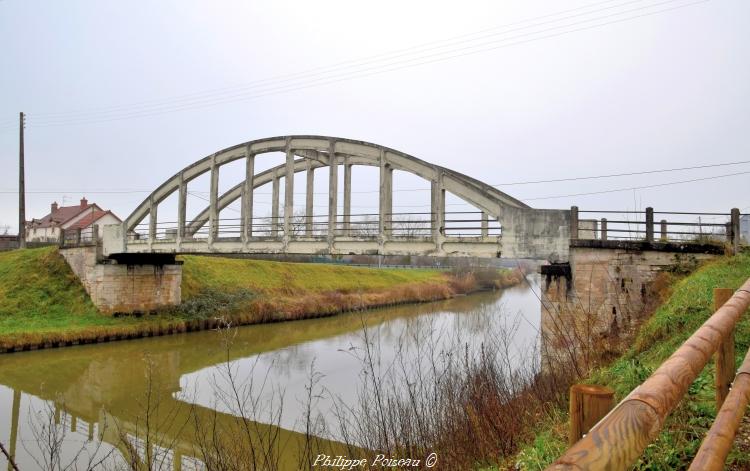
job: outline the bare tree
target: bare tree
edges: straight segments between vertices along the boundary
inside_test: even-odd
[[[392,221],[392,231],[394,236],[410,238],[422,237],[426,237],[430,235],[431,221],[423,219],[412,215],[398,217]]]
[[[377,217],[373,216],[364,216],[359,220],[351,224],[350,231],[350,236],[357,237],[368,238],[377,237],[379,230],[379,222]]]
[[[55,401],[45,402],[40,410],[29,409],[29,424],[37,449],[33,450],[27,448],[27,442],[22,442],[24,448],[32,458],[39,469],[44,471],[93,470],[98,468],[113,457],[114,448],[107,451],[102,450],[103,441],[97,441],[93,443],[85,442],[75,450],[69,462],[63,463],[63,448],[66,443],[70,442],[65,422],[58,423],[59,414],[65,412],[64,399],[60,397]],[[106,422],[99,424],[101,432],[107,428]],[[14,469],[18,470],[14,463]]]
[[[304,210],[297,209],[294,213],[291,222],[291,237],[300,237],[306,235],[306,226],[307,218]]]

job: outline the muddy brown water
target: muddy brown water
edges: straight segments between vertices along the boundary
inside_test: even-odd
[[[52,434],[61,445],[59,455],[62,467],[76,461],[80,468],[106,457],[100,469],[112,469],[124,463],[123,455],[145,457],[147,445],[162,469],[203,469],[196,447],[195,420],[230,426],[240,414],[253,419],[252,431],[258,440],[273,438],[281,469],[297,469],[300,449],[304,447],[308,407],[319,428],[315,432],[329,440],[318,441],[321,448],[333,454],[343,454],[335,405],[356,408],[364,380],[368,354],[376,360],[373,365],[380,380],[397,376],[397,365],[407,365],[407,371],[458,346],[475,350],[495,336],[498,328],[511,333],[503,361],[510,365],[528,367],[537,360],[533,353],[537,343],[540,313],[538,276],[529,276],[529,283],[497,292],[486,292],[435,303],[409,305],[317,319],[241,327],[222,332],[208,331],[103,344],[0,355],[0,441],[14,453],[21,471],[45,469],[50,453],[43,443]],[[145,443],[145,410],[153,411],[149,425],[158,437],[155,443]],[[232,382],[242,396],[253,399],[242,404],[233,399]],[[0,455],[0,467],[7,469],[7,461]],[[308,393],[311,383],[314,397],[310,403]]]

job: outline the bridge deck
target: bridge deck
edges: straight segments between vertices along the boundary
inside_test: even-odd
[[[363,255],[419,255],[500,257],[502,245],[500,236],[472,237],[445,238],[438,241],[431,238],[401,238],[387,239],[352,237],[304,237],[285,238],[262,237],[245,239],[238,237],[228,237],[213,239],[206,238],[138,240],[127,242],[127,253],[246,253],[269,254],[320,254]]]

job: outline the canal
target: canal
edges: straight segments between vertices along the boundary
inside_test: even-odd
[[[237,460],[274,461],[280,469],[298,469],[302,450],[310,448],[335,455],[348,453],[339,440],[352,434],[343,425],[358,409],[368,384],[381,383],[396,391],[400,382],[416,380],[450,359],[451,355],[470,355],[501,337],[503,361],[510,368],[535,368],[538,363],[537,347],[540,312],[538,276],[530,275],[529,283],[496,292],[486,292],[440,302],[396,307],[309,320],[242,327],[112,343],[0,355],[0,441],[10,449],[22,471],[51,468],[50,462],[58,461],[61,469],[74,461],[81,470],[93,465],[106,470],[139,462],[158,463],[160,469],[205,469],[200,457],[213,450],[235,455]],[[272,457],[245,456],[248,450],[235,444],[252,441],[257,449],[265,448]],[[0,456],[0,467],[7,468],[7,461]]]

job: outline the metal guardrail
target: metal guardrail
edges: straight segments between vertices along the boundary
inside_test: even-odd
[[[97,224],[84,229],[73,229],[61,230],[58,243],[60,248],[67,248],[83,246],[96,245],[99,238],[99,233]]]
[[[668,415],[676,406],[713,355],[718,352],[717,361],[717,400],[723,405],[714,424],[693,463],[692,470],[722,469],[724,461],[731,448],[737,428],[750,394],[750,352],[735,379],[728,397],[725,393],[727,384],[733,380],[725,378],[734,368],[734,329],[741,316],[750,306],[750,279],[748,279],[702,326],[643,383],[635,389],[590,430],[588,434],[568,449],[548,470],[593,469],[626,470],[642,455],[643,451],[658,435]],[[719,305],[721,290],[715,290],[715,303]],[[723,366],[731,363],[731,369]]]
[[[439,231],[445,238],[471,238],[500,237],[502,232],[498,221],[488,218],[481,210],[472,212],[445,212]],[[433,237],[434,226],[438,221],[435,214],[422,212],[410,212],[406,213],[388,213],[383,224],[383,232],[387,237],[397,239],[428,239]],[[351,237],[367,239],[376,239],[380,236],[381,225],[377,214],[338,214],[333,235],[337,237]],[[186,230],[196,221],[185,221],[185,239],[228,238],[241,238],[243,229],[242,218],[222,218],[217,220],[212,234],[210,225],[207,221],[191,235]],[[328,237],[329,227],[328,215],[294,215],[290,222],[290,233],[292,238],[323,239]],[[147,241],[151,233],[155,241],[176,239],[178,234],[178,222],[160,222],[152,228],[148,222],[138,224],[128,235],[128,242]],[[283,238],[285,233],[284,215],[249,218],[248,224],[249,238]]]
[[[661,212],[649,207],[644,211],[618,211],[580,210],[574,205],[571,209],[571,239],[642,241],[649,242],[662,242],[716,244],[730,243],[736,254],[740,245],[747,242],[742,240],[740,232],[740,211],[734,207],[729,213],[689,212]]]

